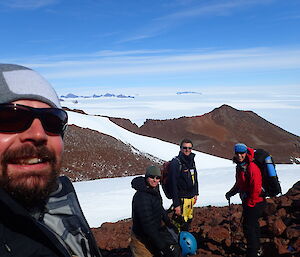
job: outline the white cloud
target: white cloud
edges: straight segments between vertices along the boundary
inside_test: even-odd
[[[236,12],[246,8],[249,8],[256,5],[266,5],[275,1],[273,0],[266,0],[262,1],[258,0],[232,0],[218,1],[212,0],[214,1],[188,1],[187,0],[188,5],[184,4],[186,1],[182,2],[173,3],[173,7],[177,5],[177,10],[163,16],[157,17],[143,27],[138,30],[134,35],[126,37],[116,43],[121,43],[140,40],[143,39],[155,37],[165,32],[178,25],[189,21],[194,18],[221,16],[229,16]],[[189,6],[188,8],[185,6]]]
[[[168,49],[164,50],[135,50],[122,52],[104,51],[94,53],[86,54],[67,55],[63,56],[47,57],[48,62],[44,61],[47,58],[42,58],[34,63],[22,63],[26,66],[41,70],[48,79],[69,78],[77,78],[119,75],[156,74],[172,74],[177,73],[187,74],[211,71],[238,72],[241,71],[271,71],[294,70],[300,68],[300,47],[288,48],[256,48],[216,51],[218,50],[194,50],[180,51]]]
[[[0,3],[0,4],[11,8],[24,9],[37,9],[46,6],[54,4],[58,2],[60,0],[7,0]]]
[[[250,7],[256,5],[267,4],[273,2],[272,0],[267,1],[249,0],[230,0],[228,1],[207,1],[205,2],[201,1],[199,5],[198,1],[197,4],[183,10],[178,11],[165,16],[158,18],[160,20],[165,20],[184,19],[196,17],[207,16],[223,16],[223,15],[227,16],[240,9]]]

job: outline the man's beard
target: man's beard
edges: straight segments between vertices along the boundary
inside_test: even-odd
[[[55,190],[56,186],[56,181],[59,173],[60,163],[58,163],[54,153],[45,146],[39,146],[25,145],[16,149],[8,150],[4,153],[1,159],[2,175],[0,175],[0,187],[2,188],[19,203],[28,209],[35,207],[48,198],[49,194]],[[51,168],[49,172],[45,172],[33,171],[29,172],[8,174],[7,166],[20,160],[32,157],[32,156],[45,161],[49,162]]]

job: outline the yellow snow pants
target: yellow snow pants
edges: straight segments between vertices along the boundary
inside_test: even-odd
[[[189,225],[191,223],[193,216],[193,207],[195,203],[195,201],[194,197],[192,198],[182,198],[181,201],[181,206],[180,204],[182,214],[180,215],[182,216],[173,215],[172,219],[174,224],[177,228],[179,232],[182,231],[188,231]]]

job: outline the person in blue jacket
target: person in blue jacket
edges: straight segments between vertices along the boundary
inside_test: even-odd
[[[178,156],[172,159],[170,166],[170,182],[172,194],[172,199],[174,211],[173,220],[176,225],[180,231],[188,231],[191,222],[193,217],[193,207],[196,202],[198,198],[198,184],[197,171],[194,159],[196,154],[192,153],[193,144],[190,139],[183,139],[180,144],[180,151]]]

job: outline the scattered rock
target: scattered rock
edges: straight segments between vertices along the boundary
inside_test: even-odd
[[[229,230],[223,227],[219,226],[218,226],[214,228],[209,230],[208,234],[207,232],[207,237],[218,243],[220,243],[226,240],[230,236],[229,234]]]
[[[282,234],[285,230],[286,229],[286,225],[283,223],[282,219],[277,217],[271,216],[272,217],[268,217],[268,225],[269,229],[274,236],[278,236]]]

